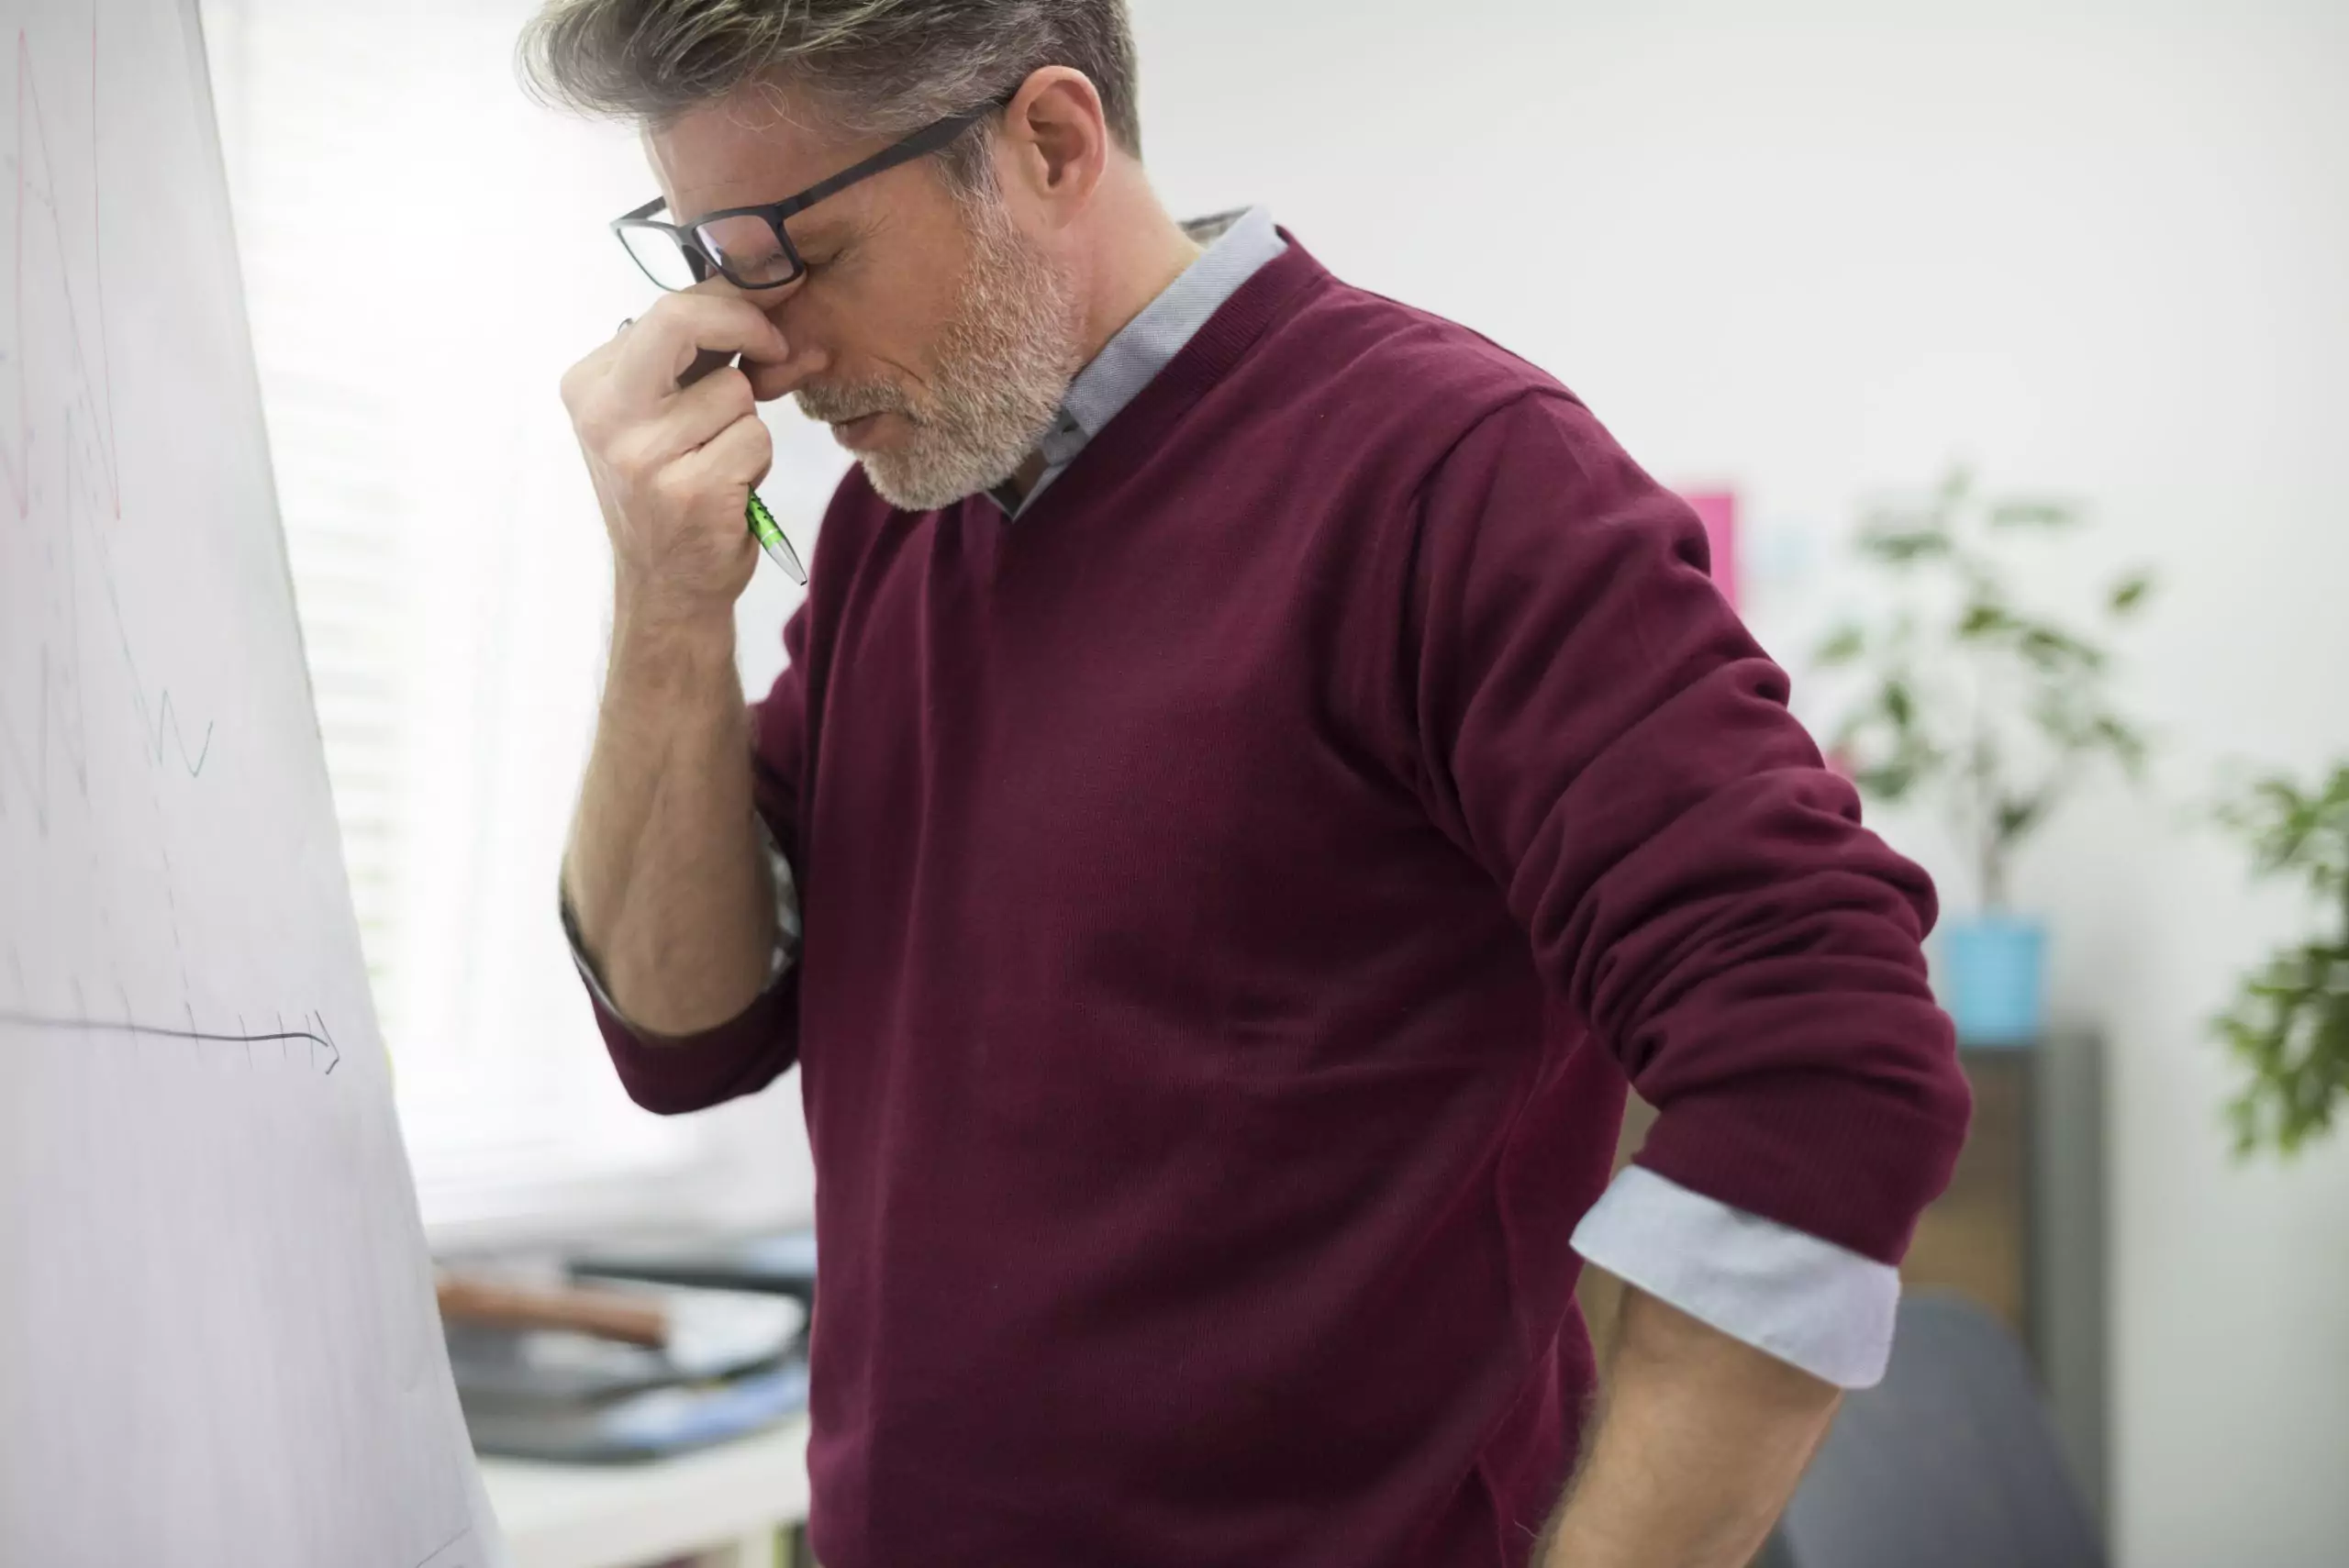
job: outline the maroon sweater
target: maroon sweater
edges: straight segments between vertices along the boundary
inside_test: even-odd
[[[1338,282],[1296,245],[1253,277],[1016,522],[984,498],[918,517],[893,511],[852,473],[824,522],[808,600],[785,632],[791,666],[757,711],[758,802],[797,872],[806,941],[794,975],[733,1023],[684,1042],[648,1042],[603,1019],[628,1090],[651,1110],[685,1112],[758,1089],[798,1062],[815,1157],[821,1277],[813,1366],[813,1546],[828,1568],[1335,1568],[1516,1566],[1560,1491],[1593,1373],[1568,1237],[1607,1182],[1628,1079],[1663,1112],[1641,1161],[1689,1189],[1890,1262],[1954,1159],[1967,1101],[1919,951],[1933,907],[1927,880],[1860,828],[1855,801],[1784,706],[1787,684],[1707,581],[1701,528],[1552,379],[1464,329]]]

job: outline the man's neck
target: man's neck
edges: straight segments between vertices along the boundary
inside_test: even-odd
[[[1098,355],[1110,339],[1172,284],[1204,251],[1165,211],[1145,184],[1119,200],[1131,212],[1110,214],[1112,220],[1103,226],[1106,238],[1091,269],[1094,284],[1079,338],[1080,369]],[[1032,451],[1004,484],[1012,501],[1026,497],[1050,465],[1041,451]]]
[[[1084,362],[1089,363],[1114,337],[1202,255],[1202,248],[1165,211],[1146,185],[1141,185],[1120,202],[1132,210],[1105,215],[1111,220],[1102,225],[1105,238],[1090,269],[1093,282],[1079,340]]]

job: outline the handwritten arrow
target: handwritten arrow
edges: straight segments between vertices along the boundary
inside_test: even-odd
[[[312,1048],[311,1061],[316,1065],[316,1047],[325,1047],[330,1057],[320,1076],[329,1075],[340,1063],[341,1051],[328,1033],[321,1014],[309,1016],[316,1028],[260,1032],[222,1032],[163,1027],[128,1020],[100,1020],[61,1018],[0,1010],[0,1023],[32,1029],[88,1034],[120,1033],[139,1037],[206,1043],[252,1044],[274,1041],[305,1041]]]

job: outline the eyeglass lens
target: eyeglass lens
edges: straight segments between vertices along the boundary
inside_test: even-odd
[[[732,280],[745,286],[770,286],[789,282],[799,271],[796,261],[774,225],[763,217],[734,214],[696,226],[696,236]]]
[[[676,291],[692,287],[705,273],[698,258],[692,255],[667,232],[655,228],[623,225],[618,229],[619,236],[634,260],[652,282],[665,290]]]

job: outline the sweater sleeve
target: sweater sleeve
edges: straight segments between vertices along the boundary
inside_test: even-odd
[[[788,662],[766,697],[751,706],[753,799],[774,864],[778,896],[779,944],[765,988],[740,1015],[709,1029],[683,1037],[657,1035],[628,1022],[610,1003],[573,931],[573,949],[599,1027],[623,1086],[639,1106],[664,1116],[698,1110],[761,1090],[795,1064],[797,1046],[796,905],[791,869],[796,859],[799,780],[806,750],[805,656],[807,606],[803,604],[785,629]]]
[[[1861,826],[1858,802],[1787,708],[1787,677],[1758,648],[1707,577],[1703,530],[1688,508],[1638,469],[1580,404],[1560,392],[1529,393],[1485,417],[1456,443],[1423,485],[1406,630],[1424,795],[1434,818],[1495,876],[1548,979],[1660,1115],[1637,1162],[1678,1187],[1887,1264],[1898,1262],[1920,1211],[1947,1184],[1970,1106],[1947,1020],[1931,998],[1920,945],[1935,914],[1929,879]]]

